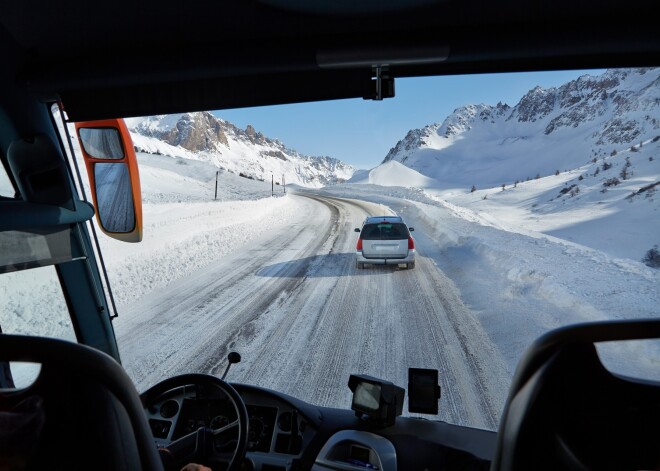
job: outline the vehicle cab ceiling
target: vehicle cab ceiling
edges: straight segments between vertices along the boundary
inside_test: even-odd
[[[394,93],[392,78],[400,77],[509,71],[656,65],[660,62],[660,46],[654,0],[581,2],[562,0],[550,2],[463,0],[385,0],[343,1],[261,0],[161,2],[152,0],[107,2],[22,0],[0,4],[0,45],[3,61],[2,92],[9,101],[17,94],[29,94],[44,101],[61,100],[72,121],[346,98],[377,98],[376,76],[381,76],[384,98]]]

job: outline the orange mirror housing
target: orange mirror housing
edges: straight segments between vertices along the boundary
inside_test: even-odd
[[[143,227],[140,180],[136,156],[130,134],[122,118],[98,121],[75,122],[75,128],[87,171],[98,223],[103,232],[113,238],[127,242],[141,242]]]

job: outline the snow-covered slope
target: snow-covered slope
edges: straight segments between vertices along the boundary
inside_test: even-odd
[[[385,157],[384,162],[397,161],[429,177],[439,180],[444,187],[492,187],[556,173],[581,167],[595,157],[601,158],[654,138],[660,134],[660,68],[610,70],[599,76],[586,75],[556,88],[545,89],[537,87],[530,91],[513,107],[500,103],[494,106],[483,104],[465,106],[457,109],[441,123],[410,131]]]
[[[270,180],[274,178],[276,182],[292,183],[310,187],[318,187],[347,180],[353,175],[353,167],[332,157],[312,157],[301,155],[296,151],[288,148],[279,141],[268,138],[249,125],[244,131],[229,122],[218,118],[208,112],[196,112],[179,114],[154,116],[127,120],[136,149],[141,152],[165,155],[209,162],[217,167],[258,180]]]
[[[602,251],[613,257],[628,258],[639,262],[654,245],[660,244],[660,200],[657,196],[660,186],[660,139],[612,155],[601,158],[570,171],[503,187],[478,189],[473,192],[467,190],[433,190],[434,197],[458,206],[485,224],[491,224],[503,229],[524,234],[541,233]]]
[[[357,172],[347,183],[373,184],[383,186],[402,186],[420,188],[438,186],[436,181],[417,172],[396,161],[389,161],[371,170]]]

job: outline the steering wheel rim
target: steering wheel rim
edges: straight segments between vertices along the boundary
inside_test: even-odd
[[[178,456],[172,456],[179,465],[182,460],[188,462],[197,461],[212,460],[224,461],[223,456],[214,451],[212,446],[208,447],[204,446],[202,452],[204,456],[199,456],[199,440],[213,439],[220,433],[234,427],[238,427],[238,438],[234,453],[227,467],[227,471],[234,471],[238,470],[246,454],[248,441],[248,429],[249,421],[246,407],[244,401],[238,393],[230,384],[219,378],[208,374],[190,373],[169,378],[153,386],[139,396],[144,408],[147,409],[152,402],[163,394],[173,389],[189,385],[210,385],[225,393],[234,407],[237,415],[237,421],[224,427],[217,433],[201,428],[178,439],[171,442],[170,446],[176,449],[178,444],[187,441],[196,440],[195,453],[190,455]]]

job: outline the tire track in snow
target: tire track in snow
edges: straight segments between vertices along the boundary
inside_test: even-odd
[[[339,286],[341,277],[354,267],[354,259],[343,258],[335,277],[314,277],[314,271],[310,272],[298,295],[298,299],[292,298],[290,303],[284,307],[291,321],[286,324],[286,329],[278,329],[278,334],[285,330],[287,335],[283,337],[269,335],[270,343],[279,345],[277,362],[273,362],[264,351],[261,357],[268,360],[258,362],[241,375],[241,381],[249,382],[256,378],[260,378],[264,385],[301,397],[301,392],[311,392],[315,397],[307,397],[317,403],[324,403],[331,398],[326,397],[334,388],[320,386],[316,383],[317,373],[322,366],[326,382],[330,385],[345,384],[346,378],[338,378],[336,372],[346,373],[340,366],[342,356],[341,352],[346,349],[346,339],[342,336],[337,337],[337,332],[346,331],[346,314],[343,303],[332,298],[344,290]],[[338,253],[349,244],[347,227],[356,225],[367,214],[364,210],[356,217],[342,208],[341,217],[337,222],[338,231],[324,243],[326,254]],[[302,360],[302,358],[311,359],[320,357],[314,353],[316,348],[321,348],[332,353],[330,358],[323,357],[321,362]],[[335,199],[328,200],[313,198],[323,203],[338,207],[346,206],[345,202],[338,203]],[[341,324],[329,326],[325,324],[326,316]],[[326,340],[318,342],[319,331]],[[353,216],[349,221],[345,216]]]
[[[268,347],[277,346],[275,351],[264,348],[252,366],[247,366],[237,377],[246,382],[260,381],[264,385],[321,405],[345,407],[351,403],[346,383],[350,373],[367,373],[405,386],[407,379],[407,366],[436,367],[440,370],[444,388],[441,417],[449,422],[468,423],[494,428],[488,409],[472,405],[482,403],[481,391],[475,384],[475,376],[465,368],[464,350],[447,317],[445,305],[438,300],[437,291],[441,283],[432,275],[438,270],[431,262],[421,257],[416,271],[398,270],[391,267],[375,267],[356,271],[353,258],[346,258],[332,280],[315,279],[311,271],[294,294],[312,302],[299,302],[293,295],[282,308],[289,316],[277,330],[268,333]],[[343,228],[331,244],[325,244],[328,252],[353,251],[354,236],[351,231],[355,221],[376,210],[373,205],[364,206],[336,199],[335,203],[345,215],[338,225]]]
[[[141,391],[164,377],[185,372],[212,371],[216,365],[224,363],[231,337],[249,334],[251,324],[284,292],[291,290],[297,283],[295,267],[284,265],[280,268],[281,273],[295,276],[262,278],[254,276],[256,272],[271,261],[292,253],[304,253],[313,249],[317,244],[317,234],[308,227],[309,211],[303,211],[299,219],[285,228],[298,234],[293,250],[290,232],[279,230],[274,236],[262,238],[247,251],[242,251],[188,277],[156,291],[130,307],[116,328],[124,365]],[[318,216],[313,220],[321,225],[328,217],[315,208]],[[303,199],[303,206],[310,205]]]
[[[444,326],[443,330],[452,340],[455,350],[461,352],[453,362],[463,365],[463,377],[471,378],[471,382],[456,382],[460,387],[473,389],[471,393],[477,400],[465,403],[471,404],[472,413],[481,418],[477,426],[493,429],[497,427],[508,389],[510,374],[501,353],[495,346],[474,313],[464,304],[459,290],[451,279],[446,276],[443,271],[438,268],[433,260],[438,258],[439,250],[437,242],[426,235],[433,234],[434,230],[428,227],[428,220],[424,215],[419,213],[416,207],[404,202],[394,208],[418,229],[416,239],[418,248],[428,255],[427,261],[432,268],[428,275],[421,279],[428,285],[427,290],[434,291],[433,298],[442,305],[445,315],[439,319]],[[443,289],[434,289],[438,286]],[[469,425],[476,423],[471,421]]]
[[[353,260],[347,260],[336,281],[327,287],[326,298],[319,309],[313,328],[307,331],[305,340],[291,336],[280,339],[284,345],[301,344],[298,348],[288,347],[288,357],[295,358],[305,354],[312,360],[302,363],[285,361],[283,366],[279,363],[268,387],[276,389],[289,388],[285,392],[322,405],[345,407],[351,402],[346,383],[349,373],[367,373],[405,386],[407,382],[407,368],[412,366],[438,368],[444,388],[440,417],[452,423],[462,423],[494,429],[499,411],[498,404],[493,406],[483,386],[483,370],[474,365],[474,342],[468,342],[460,325],[462,319],[470,319],[471,315],[452,291],[433,263],[420,255],[417,270],[397,270],[390,267],[375,267],[355,271]],[[345,250],[353,250],[354,239],[343,237]],[[296,378],[289,381],[277,381],[277,377]],[[351,229],[347,227],[343,234],[349,234]],[[350,203],[339,206],[351,207]]]
[[[408,367],[438,368],[443,389],[439,417],[449,422],[494,429],[499,410],[489,402],[488,373],[475,357],[475,349],[483,347],[471,337],[472,322],[469,310],[462,305],[457,292],[435,265],[419,251],[415,270],[375,266],[357,270],[354,261],[355,228],[369,214],[382,214],[387,209],[379,204],[316,196],[297,197],[305,211],[297,219],[243,252],[231,256],[136,305],[132,311],[145,310],[127,325],[121,337],[120,347],[132,378],[138,376],[139,390],[172,374],[194,371],[221,374],[226,365],[226,353],[237,349],[243,356],[243,362],[233,367],[228,380],[268,387],[316,404],[346,408],[351,405],[347,381],[350,373],[370,374],[406,387]],[[130,355],[124,355],[127,344]]]
[[[291,276],[295,281],[295,285],[280,297],[276,305],[271,306],[271,310],[279,311],[280,315],[274,331],[263,337],[263,342],[260,342],[261,350],[255,357],[250,359],[250,368],[248,376],[243,377],[247,380],[251,377],[261,378],[272,363],[273,355],[285,334],[291,330],[301,313],[302,309],[292,309],[287,301],[297,296],[297,292],[308,277],[307,273],[314,270],[313,266],[320,263],[312,259],[302,263],[299,273]],[[316,255],[328,241],[336,237],[338,216],[339,212],[336,206],[328,203],[324,200],[319,198],[311,198],[327,206],[331,213],[331,224],[324,232],[315,245],[308,253]]]

